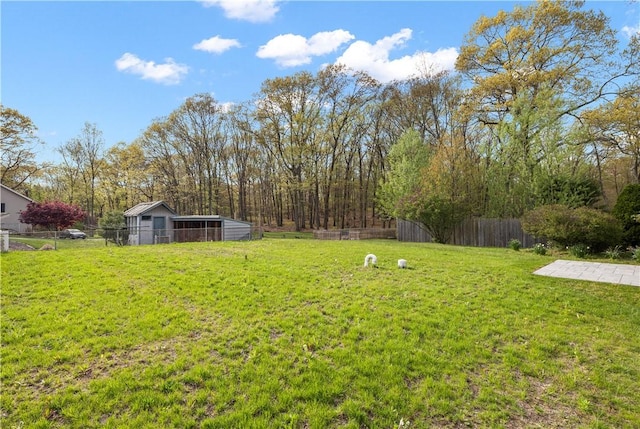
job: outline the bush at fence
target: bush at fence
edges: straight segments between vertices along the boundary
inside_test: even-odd
[[[579,244],[587,246],[593,252],[600,252],[610,246],[614,246],[620,243],[622,232],[621,226],[613,216],[599,210],[582,207],[574,209],[561,205],[550,205],[539,207],[525,214],[522,220],[522,226],[524,231],[538,238],[544,238],[552,241],[561,247],[571,247]]]

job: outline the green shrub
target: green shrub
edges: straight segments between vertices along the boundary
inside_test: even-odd
[[[640,221],[638,217],[640,214],[640,184],[632,184],[626,186],[618,197],[617,201],[613,209],[612,214],[619,220],[622,225],[623,230],[622,239],[622,243],[629,246],[636,246],[640,245]]]
[[[415,203],[415,214],[410,216],[409,219],[421,222],[429,232],[436,243],[448,243],[456,226],[460,224],[467,216],[468,210],[464,203],[452,201],[439,196],[428,196]]]
[[[519,251],[521,249],[522,245],[519,239],[511,239],[509,243],[509,248],[510,248],[515,251]]]
[[[540,255],[546,255],[547,249],[544,243],[536,243],[533,247],[533,253]]]
[[[605,256],[609,258],[610,259],[618,259],[621,257],[622,253],[622,247],[618,245],[618,246],[608,248],[605,252]]]
[[[579,242],[584,243],[591,248],[593,252],[601,252],[608,247],[617,245],[621,243],[622,235],[622,229],[620,223],[611,215],[599,210],[582,207],[575,210],[579,227],[577,232],[578,236],[582,235],[582,241],[578,237]]]
[[[590,249],[587,245],[583,244],[575,244],[577,245],[570,246],[569,249],[569,253],[574,256],[580,258],[584,258],[589,254],[590,250]]]
[[[539,207],[525,214],[522,219],[523,230],[537,238],[541,238],[552,241],[562,247],[569,247],[580,244],[587,246],[594,252],[600,252],[608,247],[620,244],[622,230],[618,221],[612,216],[599,210],[583,207],[573,209],[563,205],[550,205]]]
[[[521,220],[523,230],[535,237],[544,238],[552,240],[563,247],[570,245],[570,228],[572,222],[571,215],[572,210],[565,206],[561,205],[548,205],[539,207],[526,213]]]
[[[103,230],[102,234],[105,240],[111,241],[119,245],[123,245],[128,237],[126,233],[126,227],[125,218],[123,212],[108,212],[100,219],[99,224]]]

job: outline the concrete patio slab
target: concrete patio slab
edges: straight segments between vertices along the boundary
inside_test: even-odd
[[[640,265],[630,265],[581,261],[558,260],[534,272],[537,275],[600,282],[629,285],[634,286],[640,286]]]

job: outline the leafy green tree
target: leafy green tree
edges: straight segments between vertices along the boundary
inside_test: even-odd
[[[136,141],[143,148],[149,174],[155,187],[149,191],[153,198],[148,195],[148,200],[160,199],[168,202],[178,212],[188,212],[191,207],[185,200],[190,198],[188,183],[184,183],[184,179],[187,175],[182,161],[183,157],[175,146],[166,123],[166,118],[160,118],[153,121]]]
[[[66,176],[70,195],[67,200],[71,202],[81,201],[87,213],[89,222],[95,222],[98,209],[96,198],[98,193],[97,188],[100,175],[104,166],[104,162],[102,158],[105,143],[102,131],[98,129],[96,124],[86,122],[78,136],[69,140],[57,149],[64,159],[62,175]]]
[[[455,227],[471,214],[477,212],[480,203],[482,183],[478,157],[465,141],[465,137],[458,133],[452,136],[448,133],[444,133],[438,146],[432,149],[432,154],[428,164],[423,173],[420,195],[422,203],[418,215],[422,222],[437,242],[448,243]]]
[[[379,84],[365,73],[352,71],[341,65],[329,65],[316,75],[319,93],[324,94],[323,120],[320,127],[325,138],[320,139],[316,157],[318,169],[314,175],[314,186],[318,191],[319,206],[317,224],[321,224],[324,229],[328,229],[331,210],[330,204],[338,199],[334,195],[339,193],[339,171],[343,170],[343,177],[353,175],[352,169],[342,169],[346,162],[362,148],[362,143],[369,116],[365,112],[377,95]],[[360,196],[360,203],[363,207],[368,187],[364,184],[358,188],[365,196]],[[361,223],[366,224],[366,208],[361,208]],[[345,214],[343,210],[340,222],[344,222]],[[363,170],[359,179],[363,179]],[[343,204],[345,199],[343,194]]]
[[[300,72],[292,76],[268,79],[262,85],[257,101],[256,118],[261,128],[257,138],[258,143],[276,162],[288,191],[291,203],[293,219],[297,231],[304,229],[306,225],[305,211],[310,190],[314,181],[314,167],[319,150],[319,127],[322,121],[323,94],[319,93],[317,79],[308,72]]]
[[[40,142],[37,136],[37,128],[30,118],[13,109],[0,105],[0,182],[5,185],[14,189],[19,189],[29,179],[42,170],[47,165],[39,165],[36,161],[36,147]]]
[[[551,205],[556,204],[565,205],[571,208],[575,208],[583,206],[589,207],[594,205],[598,200],[601,194],[597,183],[594,179],[565,176],[552,177],[546,176],[542,176],[536,183],[535,195],[536,201],[536,205]]]
[[[154,178],[142,148],[139,142],[134,142],[130,144],[120,142],[107,150],[105,154],[99,191],[107,205],[107,211],[120,210],[125,210],[142,201],[152,201],[154,197]]]
[[[389,167],[387,177],[378,190],[377,197],[382,209],[387,216],[415,220],[418,202],[416,196],[420,193],[422,182],[422,172],[428,165],[430,156],[428,148],[423,142],[418,132],[413,129],[405,132],[395,144],[391,147],[387,159]]]
[[[225,117],[225,131],[229,140],[226,157],[228,161],[225,167],[231,191],[236,193],[236,198],[230,196],[230,202],[237,202],[237,207],[232,203],[231,217],[248,220],[250,216],[251,182],[258,182],[260,177],[266,180],[268,171],[260,168],[260,154],[258,146],[255,140],[255,123],[252,119],[250,108],[245,104],[233,106]],[[258,215],[258,222],[261,222],[261,216]]]
[[[170,114],[165,123],[169,139],[181,160],[184,170],[187,174],[191,190],[191,203],[190,212],[200,214],[220,213],[222,207],[223,185],[221,181],[223,174],[223,166],[226,162],[225,149],[227,145],[227,137],[222,129],[224,114],[224,107],[209,94],[198,94],[189,98],[177,109]]]
[[[613,101],[586,112],[581,115],[586,127],[589,129],[591,138],[603,145],[614,150],[619,156],[626,157],[630,160],[632,177],[635,183],[640,182],[640,95],[640,84],[630,87],[622,93]]]
[[[472,95],[476,101],[480,119],[486,123],[497,124],[510,115],[518,116],[518,107],[513,104],[525,93],[534,107],[540,91],[548,90],[563,97],[563,109],[557,112],[558,117],[572,114],[597,101],[607,94],[607,90],[614,90],[619,79],[634,72],[627,66],[638,59],[621,60],[616,54],[618,45],[615,31],[610,27],[609,20],[603,13],[582,9],[584,2],[574,1],[541,1],[525,6],[517,6],[510,12],[501,11],[494,17],[481,17],[466,36],[456,63],[456,68],[473,82]],[[523,137],[527,137],[529,130],[522,128]]]
[[[418,221],[424,225],[431,235],[435,242],[442,243],[449,243],[454,230],[468,215],[467,207],[461,202],[437,195],[426,195],[421,198],[413,205],[415,212],[410,215],[409,219]]]
[[[435,241],[442,243],[448,242],[454,229],[469,213],[466,193],[460,189],[455,189],[456,183],[460,178],[457,172],[464,169],[464,163],[456,163],[451,154],[456,152],[442,149],[434,155],[428,146],[423,142],[418,131],[410,130],[403,134],[396,144],[392,146],[388,157],[389,169],[386,181],[380,185],[378,193],[379,201],[385,213],[390,216],[422,223]],[[447,169],[449,176],[443,174],[442,167]]]
[[[113,211],[104,214],[102,218],[100,218],[99,225],[102,230],[102,235],[105,239],[105,242],[110,241],[118,245],[124,245],[128,238],[124,214],[123,212]]]
[[[544,162],[559,149],[568,145],[567,128],[581,112],[619,90],[618,83],[636,73],[638,59],[632,48],[627,55],[619,55],[616,33],[610,26],[608,18],[602,13],[583,9],[584,2],[564,1],[541,1],[525,6],[517,6],[510,12],[502,11],[492,17],[481,17],[467,34],[455,66],[472,84],[464,107],[490,130],[492,135],[487,160],[487,178],[488,212],[495,216],[518,216],[535,205],[534,185],[537,178],[546,174]],[[563,175],[573,176],[570,163],[565,161]]]
[[[615,217],[622,223],[623,229],[623,243],[627,245],[636,246],[640,246],[640,184],[632,184],[625,187],[619,196],[612,212]]]
[[[402,81],[396,81],[389,84],[385,90],[387,98],[384,105],[389,124],[400,134],[406,130],[413,129],[417,131],[423,141],[432,146],[436,146],[442,142],[446,133],[453,134],[454,129],[465,123],[455,114],[459,109],[465,94],[461,89],[461,80],[458,76],[446,71],[435,73],[426,70],[421,76]]]

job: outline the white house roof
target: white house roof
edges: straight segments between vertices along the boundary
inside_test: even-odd
[[[163,206],[174,214],[178,214],[174,210],[169,207],[164,201],[157,201],[151,202],[140,203],[124,212],[124,216],[129,217],[135,217],[141,215],[154,209],[158,207]]]
[[[23,195],[16,191],[3,184],[0,184],[0,185],[3,189],[12,193],[30,202],[34,202],[35,201],[28,197]]]

